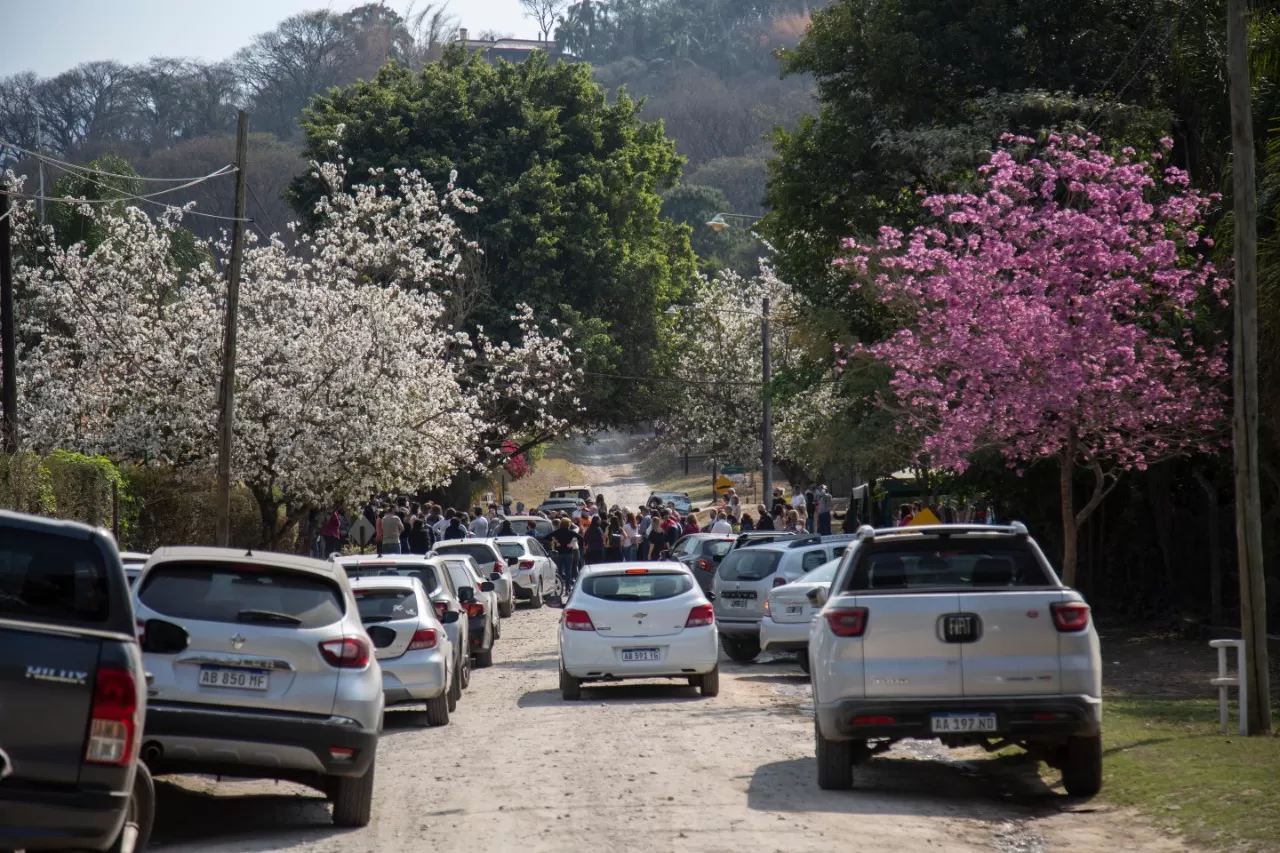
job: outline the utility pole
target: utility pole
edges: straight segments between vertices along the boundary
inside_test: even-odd
[[[221,547],[229,546],[230,530],[231,462],[233,450],[234,392],[240,275],[245,239],[245,220],[248,131],[248,114],[241,110],[238,115],[236,155],[235,164],[237,168],[235,186],[233,236],[229,266],[220,403],[215,544]]]
[[[0,395],[3,411],[3,449],[6,454],[15,454],[18,449],[18,426],[16,368],[16,341],[14,327],[14,296],[12,275],[11,234],[12,211],[8,183],[0,184],[0,363],[0,377],[2,384]]]
[[[45,199],[46,194],[45,175],[45,161],[38,156],[37,161],[38,166],[39,188],[38,212],[41,223],[45,223]],[[36,130],[35,147],[37,154],[41,154],[42,144],[42,135],[39,111],[35,115]]]
[[[762,458],[763,472],[762,483],[763,503],[771,509],[773,496],[773,446],[771,400],[771,382],[772,378],[770,320],[771,300],[767,295],[762,301],[762,421]]]
[[[1228,0],[1228,64],[1233,160],[1235,294],[1234,305],[1233,381],[1234,412],[1233,423],[1236,522],[1242,636],[1246,649],[1247,694],[1241,697],[1247,709],[1248,731],[1255,736],[1271,733],[1264,562],[1262,547],[1258,452],[1258,371],[1257,216],[1254,142],[1251,112],[1251,80],[1248,52],[1248,0]]]

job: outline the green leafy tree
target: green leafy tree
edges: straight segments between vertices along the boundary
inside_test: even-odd
[[[527,302],[549,316],[584,326],[575,339],[596,344],[587,368],[593,374],[651,374],[666,364],[660,314],[688,288],[697,271],[687,231],[661,216],[661,193],[678,183],[682,162],[659,122],[643,122],[639,105],[621,91],[612,101],[592,79],[589,65],[550,62],[540,51],[521,64],[489,64],[456,44],[418,74],[397,66],[384,67],[376,77],[314,99],[303,122],[309,158],[324,159],[339,138],[354,178],[376,168],[418,170],[442,189],[455,171],[458,183],[483,197],[475,212],[458,214],[458,221],[480,250],[467,284],[484,292],[472,304],[464,320],[500,333],[517,302]],[[600,422],[624,423],[645,416],[653,399],[632,384],[594,375],[584,402]],[[292,182],[289,197],[299,213],[309,217],[321,188],[309,173]],[[603,332],[611,346],[600,346]]]
[[[53,197],[83,199],[95,205],[103,203],[122,212],[127,203],[126,199],[141,193],[142,185],[138,174],[124,158],[111,154],[107,154],[87,164],[87,168],[108,174],[91,174],[87,172],[73,172],[58,180],[54,185]],[[82,206],[60,203],[50,205],[49,219],[54,228],[58,243],[65,248],[79,242],[85,242],[91,251],[104,240],[105,232],[92,215],[87,215]]]
[[[712,275],[721,270],[728,269],[743,275],[750,275],[756,270],[762,249],[754,236],[741,227],[731,227],[718,232],[706,225],[716,215],[733,209],[724,193],[713,187],[686,184],[675,187],[663,196],[662,212],[665,217],[689,228],[691,245],[697,257],[700,271]]]

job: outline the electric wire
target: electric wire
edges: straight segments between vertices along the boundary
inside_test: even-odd
[[[0,146],[9,147],[26,155],[71,172],[85,172],[120,179],[162,183],[184,183],[203,179],[187,178],[165,178],[118,174],[79,165],[44,154],[24,148],[13,143],[0,139]],[[237,166],[228,166],[208,178],[237,171]]]

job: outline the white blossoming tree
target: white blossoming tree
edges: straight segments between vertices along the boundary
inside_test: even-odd
[[[415,173],[398,173],[395,192],[386,191],[375,171],[367,184],[319,201],[320,225],[289,248],[278,238],[251,243],[245,252],[241,288],[233,474],[250,488],[260,506],[263,545],[276,545],[302,513],[335,500],[359,500],[380,489],[410,490],[438,485],[481,460],[513,429],[552,437],[566,430],[578,382],[564,336],[543,337],[522,305],[519,340],[498,343],[447,325],[441,297],[456,280],[464,243],[449,212],[476,204],[475,196],[451,186],[442,198]],[[23,294],[19,374],[25,442],[36,449],[71,448],[105,453],[119,459],[211,467],[215,458],[225,287],[224,269],[211,260],[185,276],[173,261],[168,246],[182,213],[174,210],[156,220],[131,207],[119,215],[87,208],[107,236],[93,252],[80,243],[63,250],[19,207],[19,236],[36,262],[20,264],[15,276]],[[341,159],[314,168],[334,188],[342,187],[343,165]],[[215,245],[208,257],[226,258],[226,245]]]

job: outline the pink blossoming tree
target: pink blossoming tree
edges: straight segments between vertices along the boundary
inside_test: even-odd
[[[1175,168],[1160,168],[1161,151],[1140,159],[1131,148],[1116,157],[1099,150],[1097,138],[1050,137],[1038,156],[1030,156],[1034,140],[1009,136],[980,171],[977,192],[927,196],[922,204],[935,221],[906,234],[884,227],[874,245],[848,240],[845,262],[895,312],[903,328],[887,340],[862,350],[890,366],[893,403],[903,411],[904,427],[923,433],[922,458],[934,467],[962,472],[975,452],[996,448],[1016,468],[1051,459],[1059,463],[1064,545],[1062,570],[1065,583],[1075,581],[1077,531],[1124,473],[1179,454],[1221,446],[1226,368],[1222,343],[1204,343],[1194,334],[1197,308],[1222,300],[1229,282],[1191,250],[1204,240],[1199,234],[1209,199],[1190,189],[1187,174]],[[1077,508],[1072,486],[1078,468],[1091,473],[1092,490],[1083,506]]]

